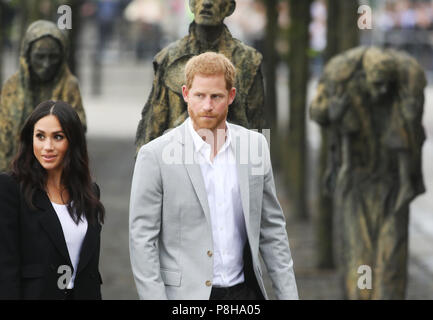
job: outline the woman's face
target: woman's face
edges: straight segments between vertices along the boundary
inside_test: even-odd
[[[55,115],[47,115],[35,123],[33,135],[33,151],[36,158],[44,169],[53,173],[57,171],[61,173],[63,169],[63,160],[68,149],[69,143],[59,121]]]

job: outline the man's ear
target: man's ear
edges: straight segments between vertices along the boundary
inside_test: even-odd
[[[233,102],[236,96],[236,88],[234,87],[232,87],[229,92],[229,104],[230,106]]]
[[[229,9],[226,16],[227,17],[233,14],[234,11],[236,7],[236,1],[234,0],[230,0],[229,7]],[[194,0],[190,0],[190,2],[192,1]]]
[[[188,89],[186,85],[183,85],[182,88],[182,95],[185,102],[188,103]]]

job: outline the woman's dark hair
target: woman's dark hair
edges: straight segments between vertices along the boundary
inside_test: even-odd
[[[77,224],[84,213],[88,222],[92,224],[103,223],[104,220],[105,210],[99,199],[99,191],[92,181],[90,174],[87,147],[83,126],[78,115],[70,105],[61,101],[46,101],[39,104],[27,119],[20,134],[20,142],[17,155],[12,163],[12,173],[18,180],[25,199],[30,208],[34,209],[33,198],[36,189],[45,190],[47,179],[47,172],[41,165],[34,155],[33,148],[33,137],[35,124],[42,118],[49,115],[53,115],[57,118],[68,141],[68,148],[63,161],[63,169],[61,177],[61,182],[67,189],[69,196],[68,210],[72,218]]]

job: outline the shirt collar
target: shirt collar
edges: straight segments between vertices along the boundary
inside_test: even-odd
[[[211,146],[205,142],[196,131],[193,127],[191,118],[189,116],[187,120],[187,125],[189,129],[193,139],[194,147],[196,152],[200,152],[200,150],[206,146]],[[219,153],[224,151],[230,146],[231,140],[231,133],[229,125],[229,124],[226,120],[226,129],[227,127],[226,134],[226,140],[224,144],[219,151]]]

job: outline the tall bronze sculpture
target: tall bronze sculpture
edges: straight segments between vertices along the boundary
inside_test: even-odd
[[[261,69],[262,55],[254,49],[233,38],[223,20],[234,12],[236,5],[235,0],[190,0],[189,5],[194,14],[194,19],[189,28],[189,34],[182,39],[171,44],[159,52],[155,57],[153,62],[154,68],[154,78],[152,90],[142,111],[142,117],[137,128],[136,143],[137,151],[142,145],[163,134],[165,130],[172,128],[182,123],[187,117],[187,106],[182,97],[181,87],[184,83],[184,67],[187,61],[193,56],[208,51],[213,51],[222,53],[230,59],[237,69],[236,83],[237,93],[235,100],[228,110],[228,121],[238,124],[251,129],[261,129],[263,125],[263,118],[264,90]]]
[[[425,75],[419,64],[404,52],[373,47],[358,47],[336,56],[329,61],[319,82],[316,95],[310,107],[311,118],[326,128],[329,135],[328,168],[324,184],[332,194],[338,232],[336,236],[337,251],[346,295],[348,299],[404,299],[407,275],[409,203],[418,195],[425,191],[421,169],[421,149],[425,136],[421,122],[424,100]],[[371,285],[360,280],[360,276],[367,276],[368,267],[372,269]]]
[[[77,79],[71,73],[67,64],[67,39],[54,23],[40,19],[29,26],[22,42],[19,63],[19,70],[6,81],[1,91],[0,106],[0,171],[6,170],[16,152],[21,128],[27,117],[40,102],[47,100],[62,100],[69,103],[77,112],[82,122],[86,127],[86,118]]]

